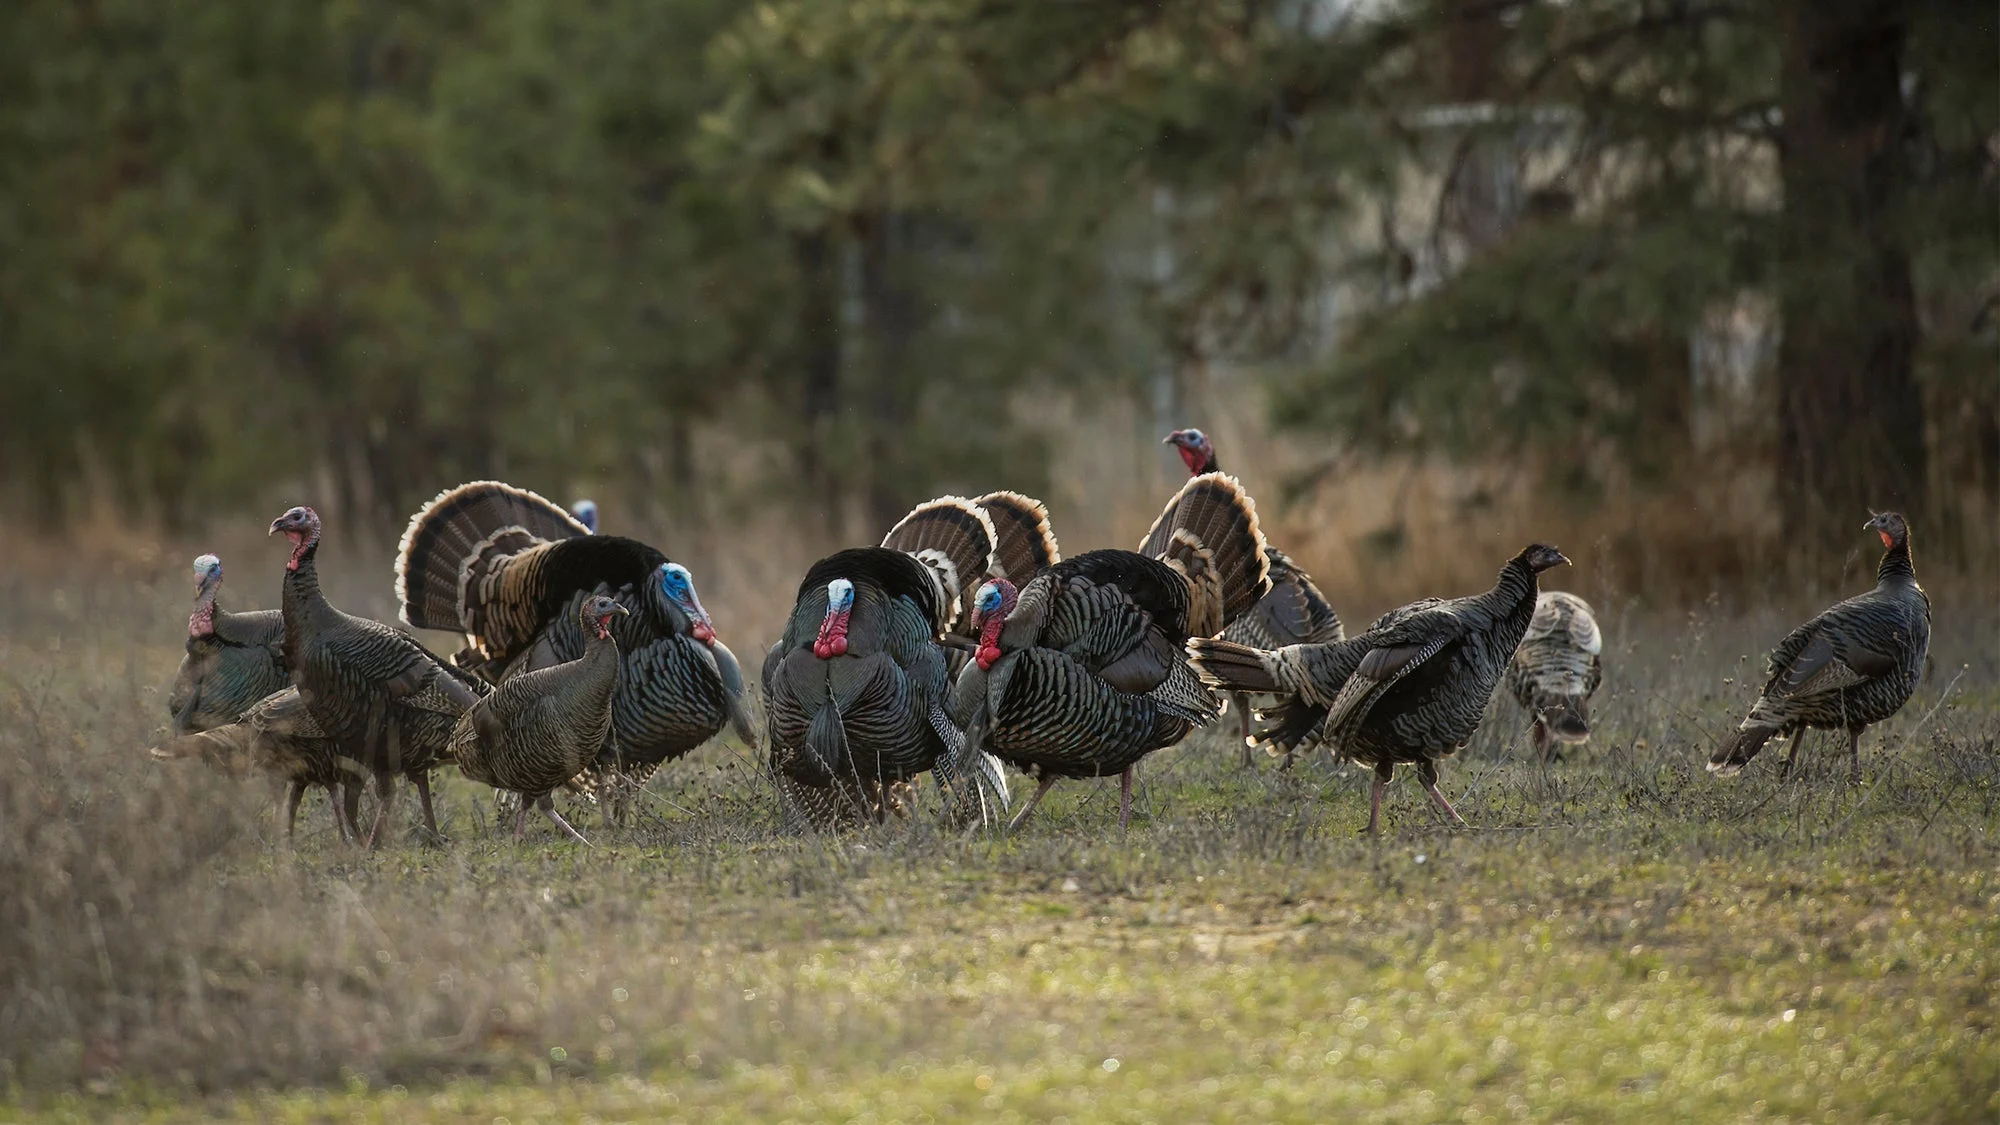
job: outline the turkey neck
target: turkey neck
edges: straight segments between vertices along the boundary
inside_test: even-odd
[[[1511,560],[1500,572],[1495,586],[1488,596],[1504,615],[1521,614],[1524,622],[1532,613],[1538,594],[1538,576],[1523,560]]]
[[[1878,586],[1902,582],[1915,584],[1913,562],[1908,542],[1908,536],[1906,532],[1901,539],[1895,542],[1882,558],[1878,566]]]
[[[336,622],[340,615],[325,599],[317,579],[316,556],[318,545],[316,540],[304,549],[295,568],[286,571],[282,589],[281,609],[284,624],[288,662],[293,656],[293,647],[307,630],[326,627]]]

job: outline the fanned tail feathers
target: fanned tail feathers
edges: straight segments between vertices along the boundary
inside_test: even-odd
[[[1042,570],[1062,560],[1060,549],[1048,519],[1046,507],[1038,500],[1010,491],[998,491],[981,496],[975,501],[990,517],[996,533],[995,558],[999,567],[991,573],[1021,586]]]
[[[888,532],[880,546],[913,555],[938,577],[954,607],[953,621],[965,611],[985,575],[999,564],[994,556],[998,539],[992,519],[978,503],[958,496],[944,496],[917,506]]]
[[[1187,577],[1195,594],[1188,630],[1191,635],[1212,635],[1256,604],[1270,589],[1269,562],[1253,499],[1235,478],[1216,471],[1191,478],[1162,511],[1139,548],[1141,554],[1164,561]],[[1205,599],[1216,603],[1203,607]]]
[[[496,481],[475,481],[443,491],[414,514],[399,544],[396,565],[396,590],[403,620],[414,627],[469,632],[463,619],[466,585],[476,572],[496,560],[544,542],[589,535],[589,530],[565,509],[535,493]]]

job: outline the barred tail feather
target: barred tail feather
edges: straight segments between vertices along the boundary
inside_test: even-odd
[[[1197,637],[1187,641],[1187,655],[1197,674],[1209,686],[1235,692],[1270,693],[1286,693],[1294,689],[1282,685],[1274,673],[1269,654],[1249,646],[1223,640]]]
[[[995,558],[1000,568],[992,573],[1021,586],[1042,570],[1062,560],[1059,545],[1050,525],[1046,507],[1038,500],[1009,490],[979,496],[975,502],[988,513],[996,533]]]
[[[945,496],[917,506],[890,530],[880,546],[912,555],[937,574],[957,611],[962,614],[987,573],[998,566],[994,553],[998,539],[993,522],[981,505],[961,497]]]
[[[1218,579],[1225,625],[1256,604],[1271,588],[1265,543],[1253,499],[1235,478],[1219,472],[1193,477],[1168,504],[1153,525],[1139,549],[1141,554],[1169,561],[1190,576],[1211,569]]]
[[[1707,767],[1708,771],[1724,777],[1734,776],[1760,752],[1765,743],[1781,731],[1776,726],[1746,725],[1723,740],[1711,754]]]
[[[399,543],[395,571],[396,592],[403,620],[414,627],[453,631],[462,631],[463,598],[467,574],[480,559],[515,553],[541,542],[589,535],[589,530],[564,508],[531,491],[494,481],[476,481],[445,490],[422,507],[412,518]]]

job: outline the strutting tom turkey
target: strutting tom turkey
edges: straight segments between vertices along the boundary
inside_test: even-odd
[[[1314,707],[1325,707],[1314,735],[1350,758],[1375,768],[1368,833],[1378,832],[1381,798],[1397,763],[1413,764],[1424,790],[1455,825],[1464,823],[1437,787],[1436,761],[1469,742],[1501,675],[1526,632],[1535,609],[1539,572],[1569,562],[1556,548],[1537,544],[1523,550],[1503,567],[1493,588],[1477,596],[1425,603],[1394,612],[1358,638],[1335,645],[1298,645],[1268,653],[1200,637],[1189,643],[1189,654],[1206,682],[1237,690],[1273,690],[1291,686]],[[1303,724],[1312,713],[1308,708],[1293,717]]]
[[[534,805],[571,838],[589,844],[556,810],[550,794],[594,762],[611,729],[613,695],[619,679],[619,653],[609,622],[630,612],[608,595],[596,594],[584,599],[578,610],[578,625],[591,634],[579,659],[514,675],[460,718],[451,740],[452,755],[464,776],[521,795],[514,836],[522,836],[528,805]]]
[[[462,632],[468,647],[454,659],[491,684],[504,684],[511,676],[580,659],[593,633],[580,625],[580,605],[593,594],[608,594],[629,612],[611,622],[622,669],[613,701],[612,735],[575,787],[593,793],[608,788],[621,802],[665,762],[680,757],[730,726],[748,746],[756,746],[740,667],[703,608],[689,570],[645,543],[615,535],[593,535],[567,511],[531,491],[482,480],[444,491],[413,516],[398,551],[397,588],[403,619],[415,627]]]
[[[1217,634],[1268,593],[1268,564],[1253,501],[1233,478],[1214,472],[1193,479],[1171,500],[1137,551],[1099,550],[1062,560],[1019,589],[1006,580],[989,582],[977,592],[974,609],[980,647],[955,684],[953,711],[970,744],[1037,778],[1040,785],[1009,827],[1019,826],[1058,778],[1121,777],[1121,826],[1129,821],[1132,769],[1142,756],[1172,744],[1216,716],[1220,702],[1196,679],[1181,650],[1188,637]]]
[[[1267,542],[1271,589],[1255,606],[1230,624],[1222,634],[1223,639],[1259,649],[1275,649],[1294,644],[1340,642],[1345,636],[1341,619],[1302,567]],[[1171,432],[1162,442],[1175,446],[1192,477],[1221,470],[1211,439],[1199,429],[1189,428]],[[1230,701],[1236,711],[1244,744],[1243,765],[1251,765],[1251,750],[1260,742],[1251,729],[1252,715],[1248,693],[1233,692]],[[1284,765],[1289,767],[1293,758],[1287,753]]]
[[[880,819],[895,807],[900,786],[923,771],[934,771],[959,817],[984,821],[998,815],[1008,800],[999,763],[969,752],[946,711],[949,659],[940,641],[957,625],[966,596],[1000,563],[994,521],[978,503],[959,497],[944,497],[920,505],[888,532],[882,546],[845,549],[815,563],[800,584],[784,633],[766,656],[763,673],[771,769],[792,817],[819,828]]]
[[[374,847],[393,805],[396,773],[407,775],[418,787],[425,826],[434,837],[437,831],[428,782],[429,771],[443,761],[449,736],[459,716],[484,692],[469,679],[440,661],[412,637],[385,624],[343,613],[328,602],[320,588],[317,569],[322,520],[310,507],[293,507],[272,523],[271,534],[284,534],[292,544],[282,587],[285,663],[307,714],[341,756],[361,763],[375,778],[380,803],[367,840]]]
[[[1590,736],[1589,701],[1602,680],[1602,635],[1590,606],[1582,598],[1564,591],[1541,592],[1527,631],[1507,669],[1507,684],[1515,700],[1532,715],[1530,740],[1540,760],[1560,757],[1557,744],[1582,745]]]
[[[1789,775],[1806,729],[1844,729],[1849,735],[1849,780],[1859,782],[1858,744],[1863,730],[1892,716],[1907,702],[1922,672],[1930,638],[1930,604],[1914,573],[1907,522],[1901,514],[1890,512],[1874,516],[1864,527],[1878,535],[1884,547],[1873,589],[1832,606],[1785,637],[1770,656],[1768,682],[1738,730],[1717,745],[1707,769],[1723,776],[1735,775],[1775,736],[1791,743],[1781,771]]]

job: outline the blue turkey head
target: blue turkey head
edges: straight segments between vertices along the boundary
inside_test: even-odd
[[[215,554],[203,554],[194,559],[192,569],[193,575],[197,583],[197,595],[211,593],[221,582],[223,575],[221,560]]]
[[[572,504],[570,511],[574,518],[580,523],[592,534],[597,534],[599,526],[598,507],[592,499],[579,499]]]
[[[688,621],[689,632],[696,640],[706,644],[714,641],[716,636],[712,622],[699,600],[690,573],[686,567],[678,563],[668,562],[661,565],[658,572],[661,591],[666,598]]]

